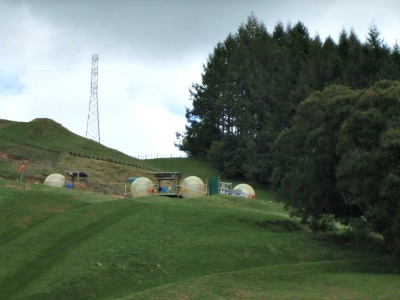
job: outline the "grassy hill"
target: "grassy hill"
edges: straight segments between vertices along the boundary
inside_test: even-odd
[[[80,136],[73,133],[58,123],[50,119],[40,118],[42,119],[36,119],[30,122],[17,122],[4,120],[0,120],[0,151],[24,158],[40,160],[52,160],[57,159],[60,155],[66,151],[77,151],[88,154],[94,154],[100,156],[106,156],[123,159],[133,159],[119,151],[105,147],[94,141]]]
[[[281,206],[270,199],[249,200],[227,196],[216,196],[192,199],[173,199],[153,196],[133,199],[119,199],[102,194],[73,190],[52,188],[40,185],[28,185],[27,190],[20,190],[8,180],[0,180],[0,252],[1,256],[0,277],[0,299],[219,299],[224,298],[255,299],[394,299],[400,295],[398,264],[388,257],[341,243],[337,243],[323,235],[313,235],[286,215]]]
[[[147,177],[152,178],[151,172],[160,170],[181,172],[184,177],[195,175],[205,180],[219,175],[217,171],[207,160],[194,158],[178,158],[139,160],[116,150],[104,146],[92,140],[76,135],[51,119],[36,119],[30,122],[17,122],[0,119],[0,178],[15,179],[19,176],[15,172],[22,163],[26,166],[25,171],[29,182],[43,182],[47,175],[54,173],[64,174],[64,170],[81,170],[89,174],[89,179],[107,186],[112,185],[114,194],[116,190],[123,191],[125,179],[131,177]],[[258,193],[265,193],[264,188],[253,183]],[[233,184],[241,183],[233,180]],[[112,162],[123,162],[117,164]]]
[[[395,299],[400,297],[400,263],[396,258],[378,253],[372,243],[356,245],[346,236],[334,236],[311,233],[283,210],[282,205],[274,201],[274,194],[263,187],[256,186],[257,199],[249,200],[223,195],[191,199],[173,199],[155,196],[123,199],[101,193],[50,187],[39,184],[27,184],[24,191],[15,179],[17,165],[23,161],[30,168],[31,176],[43,176],[51,172],[61,172],[66,169],[86,170],[92,178],[107,183],[122,183],[126,177],[149,176],[153,168],[182,172],[184,176],[195,175],[205,179],[219,174],[205,161],[190,158],[162,159],[140,161],[69,132],[59,124],[47,119],[38,119],[27,123],[0,120],[0,192],[0,299],[255,299]],[[62,154],[68,146],[73,146],[75,151],[130,161],[143,165],[139,167]],[[43,169],[41,164],[50,160],[50,165]]]
[[[218,172],[206,159],[190,158],[166,158],[142,160],[131,157],[119,151],[104,146],[94,141],[75,134],[53,120],[44,118],[39,118],[29,122],[18,122],[0,119],[0,177],[13,180],[18,179],[17,170],[21,164],[25,165],[25,173],[28,183],[43,183],[46,177],[53,173],[65,174],[65,170],[78,170],[83,171],[89,175],[89,189],[108,193],[120,196],[124,196],[125,180],[130,177],[147,177],[153,179],[152,171],[177,171],[182,173],[183,177],[194,175],[199,177],[205,181],[209,178],[218,176]],[[265,187],[252,182],[248,182],[255,188],[257,196],[269,197],[269,193]],[[237,184],[242,182],[229,179],[233,187]]]
[[[106,147],[92,140],[82,137],[71,132],[59,124],[50,119],[36,119],[30,122],[17,122],[5,120],[0,120],[0,177],[11,179],[17,179],[16,171],[21,164],[26,165],[25,172],[31,182],[43,182],[46,176],[52,173],[64,173],[64,170],[79,170],[87,172],[91,179],[104,183],[122,184],[126,178],[132,177],[149,176],[152,169],[143,162],[114,149]]]

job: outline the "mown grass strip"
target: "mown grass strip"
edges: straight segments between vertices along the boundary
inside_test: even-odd
[[[26,285],[34,281],[64,257],[68,251],[72,251],[74,247],[87,240],[92,236],[99,233],[107,227],[133,213],[137,213],[138,209],[141,209],[147,205],[143,204],[136,204],[130,209],[124,206],[112,211],[99,220],[69,233],[52,241],[48,248],[41,253],[32,261],[28,262],[17,270],[14,270],[10,276],[4,278],[0,288],[3,299],[7,299],[15,295]]]

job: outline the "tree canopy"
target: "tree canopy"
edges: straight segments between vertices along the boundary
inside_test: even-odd
[[[271,32],[252,14],[236,33],[228,35],[224,41],[217,44],[204,65],[201,83],[193,84],[191,90],[192,108],[186,108],[187,123],[185,132],[177,132],[177,147],[191,156],[208,157],[225,177],[246,178],[269,184],[280,191],[281,198],[292,215],[299,217],[315,231],[329,229],[334,220],[348,225],[355,221],[363,221],[372,230],[381,234],[387,243],[400,250],[400,166],[400,85],[398,81],[400,77],[400,49],[397,43],[393,48],[388,47],[380,37],[379,31],[375,26],[371,27],[365,41],[361,42],[354,31],[341,30],[337,43],[329,36],[323,42],[318,35],[310,37],[307,27],[301,22],[284,26],[280,21]]]
[[[400,82],[382,81],[369,88],[356,91],[344,86],[332,86],[321,92],[315,92],[300,104],[295,117],[293,126],[278,137],[273,146],[274,160],[274,180],[279,189],[282,200],[292,215],[299,217],[314,230],[323,229],[330,225],[332,220],[337,220],[347,224],[354,220],[365,219],[371,230],[382,234],[387,244],[400,249],[400,127]]]
[[[235,34],[229,34],[225,40],[217,44],[204,65],[201,83],[194,83],[191,88],[192,108],[186,108],[186,131],[177,133],[177,147],[191,156],[200,156],[207,157],[227,176],[251,178],[263,182],[269,182],[273,171],[271,160],[271,146],[280,133],[291,127],[296,110],[300,102],[314,91],[321,90],[333,84],[338,84],[357,89],[373,85],[377,80],[384,79],[394,80],[399,78],[400,74],[399,46],[395,45],[393,51],[384,44],[377,27],[371,27],[365,43],[361,43],[354,31],[341,31],[337,45],[330,36],[322,42],[319,36],[310,37],[307,27],[300,22],[284,25],[279,21],[271,33],[255,15],[251,13],[246,23],[241,25]]]

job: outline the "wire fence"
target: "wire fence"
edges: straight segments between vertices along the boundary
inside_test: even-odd
[[[133,157],[131,161],[124,159],[108,157],[100,155],[90,154],[82,152],[76,151],[68,150],[63,153],[66,155],[83,158],[98,160],[112,163],[117,164],[129,166],[146,170],[155,171],[162,171],[146,164],[135,160],[146,160],[166,158],[186,158],[189,156],[185,153],[181,153],[159,154],[148,154],[140,155]]]
[[[68,150],[64,152],[65,155],[77,157],[82,158],[97,160],[121,165],[129,166],[146,170],[154,171],[158,171],[159,170],[155,168],[139,161],[134,160],[137,158],[132,158],[132,160],[130,161],[126,159],[115,158],[103,156],[101,155],[89,154],[82,152]]]
[[[168,158],[186,158],[189,156],[185,153],[159,153],[155,154],[144,154],[135,156],[135,158],[143,160],[155,159]]]
[[[17,176],[19,177],[17,170],[23,166],[23,170],[25,174],[29,176],[34,175],[44,175],[49,171],[56,165],[56,161],[49,160],[43,161],[35,161],[27,160],[26,158],[22,159],[14,159],[13,155],[8,155],[7,159],[3,160],[2,165],[0,172],[0,176],[5,178],[12,179]]]

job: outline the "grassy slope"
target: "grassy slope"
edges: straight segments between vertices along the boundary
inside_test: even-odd
[[[400,294],[398,283],[400,276],[395,273],[396,267],[383,264],[383,257],[373,253],[359,251],[351,246],[334,245],[315,238],[295,222],[284,215],[280,205],[267,199],[248,200],[221,196],[193,199],[174,199],[155,197],[118,200],[101,194],[33,185],[24,191],[12,187],[10,181],[0,180],[1,195],[0,200],[0,252],[2,258],[0,268],[0,298],[5,299],[84,299],[91,298],[114,299],[119,297],[127,299],[203,298],[275,298],[334,299],[353,298],[374,299],[378,295],[393,298]]]
[[[0,158],[0,177],[12,179],[17,178],[16,170],[23,163],[26,165],[25,172],[28,176],[37,175],[42,175],[42,181],[48,175],[52,173],[59,173],[63,174],[65,170],[83,170],[88,173],[91,178],[104,183],[109,183],[123,185],[125,179],[129,177],[149,176],[150,171],[142,168],[136,168],[129,166],[119,165],[91,159],[85,159],[63,155],[64,151],[70,151],[117,159],[129,162],[138,165],[144,166],[144,163],[121,152],[106,147],[89,139],[77,135],[69,131],[57,123],[49,119],[36,119],[30,122],[18,122],[3,120],[0,119],[0,154],[5,153],[11,158]],[[43,169],[44,162],[50,162],[51,166]]]
[[[123,159],[128,159],[132,160],[132,158],[116,150],[105,147],[98,143],[75,134],[68,130],[58,123],[50,119],[41,118],[43,119],[36,119],[30,122],[16,122],[4,120],[0,120],[0,152],[10,153],[19,156],[26,157],[30,159],[47,160],[58,159],[59,155],[66,150],[83,152],[89,154],[93,154]]]
[[[59,124],[49,119],[36,119],[30,122],[17,122],[0,119],[0,153],[5,153],[15,155],[17,159],[0,159],[0,177],[12,179],[17,177],[16,171],[23,161],[26,166],[25,171],[27,175],[42,174],[42,180],[51,173],[59,173],[63,174],[64,170],[84,170],[91,178],[104,183],[110,183],[123,188],[124,180],[129,177],[151,177],[151,167],[159,170],[172,171],[180,171],[184,177],[195,175],[205,180],[217,176],[218,172],[205,159],[187,158],[180,158],[158,159],[139,161],[120,152],[106,147],[93,141],[74,134]],[[67,150],[82,153],[115,158],[143,165],[146,169],[129,167],[93,160],[85,159],[62,155]],[[43,161],[54,161],[53,165],[42,172]],[[267,196],[262,185],[257,191],[257,196]],[[233,185],[242,183],[238,181],[233,181]],[[32,181],[37,181],[37,177]]]
[[[46,176],[52,173],[64,173],[64,170],[84,170],[91,178],[103,183],[110,183],[123,189],[125,179],[129,177],[151,177],[151,170],[180,171],[184,177],[195,175],[206,181],[207,178],[218,176],[218,172],[206,160],[191,158],[175,158],[147,160],[140,162],[119,152],[72,133],[50,119],[37,119],[31,122],[15,122],[0,120],[0,152],[3,152],[20,156],[20,159],[6,160],[0,158],[0,177],[9,178],[17,178],[16,171],[25,157],[30,159],[25,163],[26,167],[25,171],[27,175],[42,174],[42,178],[35,177],[32,181],[43,181]],[[66,149],[72,149],[81,153],[91,154],[117,158],[137,163],[145,168],[134,168],[121,165],[116,165],[105,162],[62,155]],[[42,172],[42,163],[49,160],[54,160],[52,167]],[[260,188],[257,194],[265,192]]]
[[[0,180],[0,299],[84,299],[91,298],[114,299],[118,297],[126,299],[204,298],[291,299],[355,299],[395,298],[400,295],[398,265],[390,265],[386,257],[367,251],[360,251],[350,245],[336,245],[312,235],[287,216],[280,205],[274,202],[273,195],[262,187],[256,187],[257,199],[252,201],[224,196],[216,196],[198,199],[172,199],[157,197],[120,200],[106,195],[74,190],[50,188],[40,185],[28,185],[24,192],[14,181]],[[48,119],[38,119],[27,123],[0,120],[0,151],[40,160],[57,159],[54,170],[70,168],[85,169],[95,178],[104,181],[120,181],[129,176],[149,176],[148,172],[92,160],[59,156],[60,151],[73,148],[79,151],[124,159],[129,158],[123,154],[68,132],[60,125]],[[195,175],[204,179],[218,174],[206,161],[179,158],[145,161],[159,169],[182,172],[184,176]],[[0,160],[0,170],[8,166],[16,169],[9,161]]]

